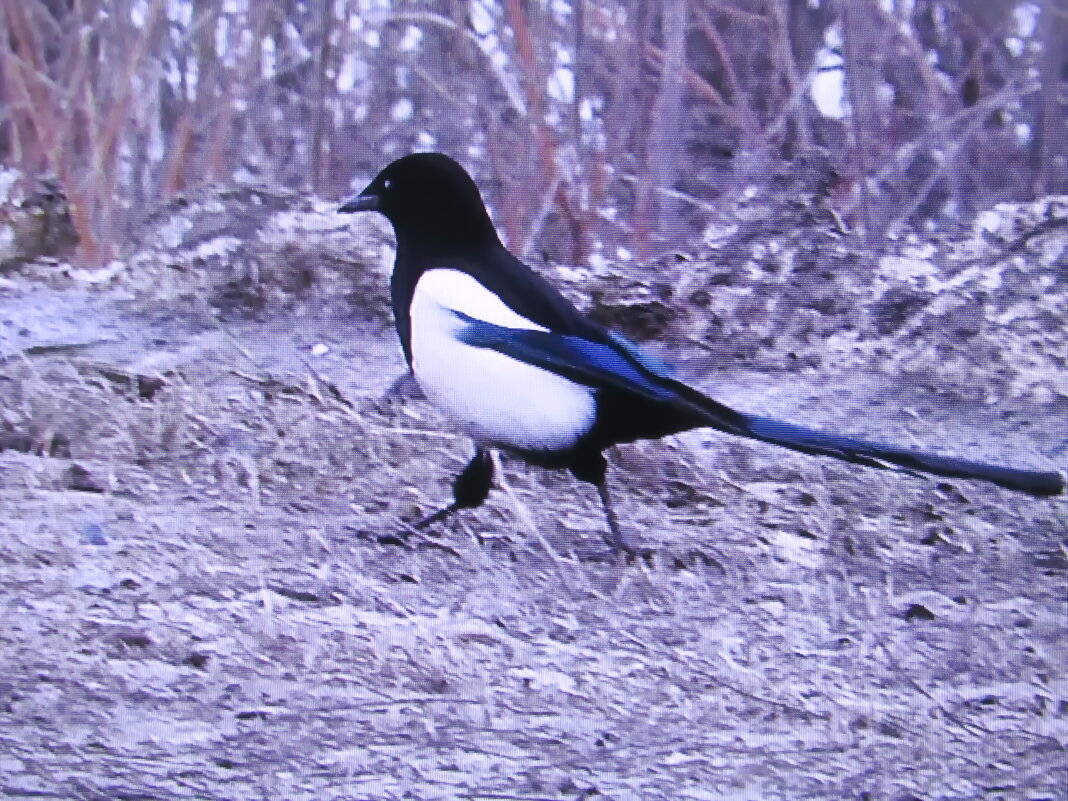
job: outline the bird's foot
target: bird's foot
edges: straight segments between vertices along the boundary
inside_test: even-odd
[[[376,539],[379,544],[403,547],[412,547],[412,535],[422,535],[425,528],[444,519],[459,507],[454,503],[437,510],[415,522],[410,524],[402,521],[400,528],[392,532],[378,535]],[[437,547],[456,553],[452,549],[442,545],[427,537],[421,536],[429,547]]]
[[[654,549],[633,546],[621,537],[616,537],[606,532],[602,537],[607,547],[602,547],[590,545],[578,545],[571,550],[572,555],[581,561],[605,563],[621,563],[629,565],[642,562],[651,567],[655,553]]]
[[[621,537],[618,538],[606,536],[605,539],[615,557],[621,557],[628,564],[633,564],[639,561],[643,562],[648,566],[652,566],[653,559],[655,552],[650,548],[633,546],[627,542]]]
[[[462,507],[459,503],[454,502],[425,516],[415,523],[407,527],[415,531],[420,531],[433,524],[441,521]]]
[[[416,525],[402,524],[402,528],[396,531],[377,535],[376,540],[379,545],[396,546],[411,550],[438,550],[460,558],[460,553],[453,547],[423,532],[418,524],[424,521],[418,521]]]
[[[622,535],[622,531],[603,477],[597,485],[598,492],[602,501],[609,530],[602,535],[606,543],[615,555],[622,555],[625,559],[627,564],[632,564],[640,558],[647,564],[651,566],[653,553],[652,549],[640,549],[630,545]]]

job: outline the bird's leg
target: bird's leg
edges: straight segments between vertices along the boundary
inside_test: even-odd
[[[604,509],[609,531],[603,537],[613,552],[626,554],[630,557],[638,555],[639,551],[627,543],[623,536],[606,483],[607,461],[601,453],[597,452],[592,455],[586,454],[583,458],[572,463],[569,468],[576,478],[595,485]]]
[[[494,471],[493,458],[488,449],[477,447],[475,455],[465,468],[456,478],[453,485],[454,500],[451,504],[430,514],[411,526],[418,530],[442,520],[454,512],[466,508],[474,508],[482,504],[487,497],[492,486]]]
[[[625,553],[629,557],[638,556],[641,552],[626,541],[623,537],[617,514],[614,509],[608,489],[606,480],[603,476],[596,485],[604,510],[610,533],[604,535],[605,541],[613,551]]]
[[[596,486],[604,509],[610,532],[604,537],[608,545],[615,551],[621,551],[631,555],[635,553],[634,549],[625,542],[622,535],[618,519],[608,491],[606,480],[603,476]]]

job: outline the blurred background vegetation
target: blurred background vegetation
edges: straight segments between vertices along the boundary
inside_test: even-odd
[[[508,243],[518,251],[576,263],[651,256],[700,239],[723,209],[756,192],[813,193],[823,198],[847,228],[874,242],[909,227],[947,228],[1000,200],[1022,200],[1068,189],[1068,4],[1060,0],[726,0],[283,0],[0,0],[0,196],[18,199],[47,178],[69,199],[80,264],[102,264],[122,252],[122,244],[153,206],[203,183],[260,183],[337,199],[358,188],[389,160],[412,150],[439,149],[454,155],[477,174]]]

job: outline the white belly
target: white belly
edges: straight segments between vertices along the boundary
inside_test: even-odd
[[[475,438],[491,444],[531,450],[561,450],[570,447],[594,424],[595,402],[591,390],[541,368],[529,365],[488,349],[474,347],[458,341],[454,336],[465,324],[451,310],[504,327],[546,330],[513,311],[471,276],[458,270],[440,269],[425,272],[416,285],[410,309],[412,366],[415,378],[428,398],[458,421]]]

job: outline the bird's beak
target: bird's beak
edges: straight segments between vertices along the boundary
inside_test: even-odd
[[[379,209],[379,199],[377,195],[367,195],[361,194],[353,197],[344,202],[337,210],[341,213],[351,213],[365,211],[375,211]]]

